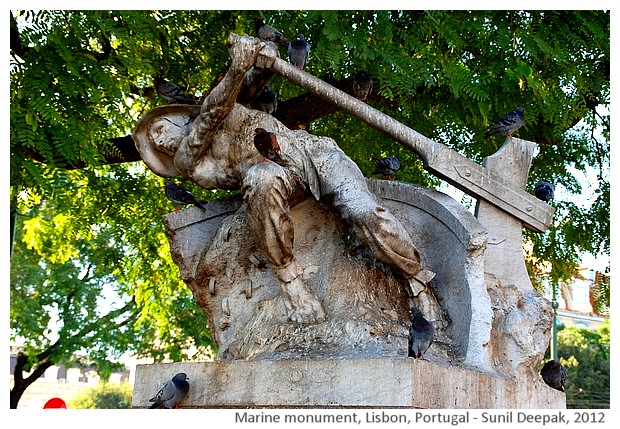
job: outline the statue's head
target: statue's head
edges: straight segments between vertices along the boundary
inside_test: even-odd
[[[200,112],[200,105],[191,105],[171,104],[155,108],[148,112],[138,123],[132,137],[141,156],[146,165],[154,172],[163,177],[176,177],[179,173],[174,164],[174,155],[184,137],[188,135],[194,119]]]

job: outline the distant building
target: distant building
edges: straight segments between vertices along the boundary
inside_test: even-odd
[[[557,323],[567,326],[575,326],[580,328],[593,329],[597,328],[606,319],[601,315],[597,314],[593,306],[594,301],[593,292],[596,285],[601,282],[609,283],[609,276],[584,267],[579,267],[577,272],[573,277],[571,283],[561,284],[556,290],[556,300],[558,304],[557,313]],[[546,290],[546,298],[553,302],[553,292],[551,287],[548,283]]]

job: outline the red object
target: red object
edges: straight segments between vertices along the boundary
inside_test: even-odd
[[[43,407],[43,409],[65,409],[68,407],[67,406],[64,400],[60,398],[56,397],[55,397],[48,400]]]

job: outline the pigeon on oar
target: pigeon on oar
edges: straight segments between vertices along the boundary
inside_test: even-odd
[[[536,183],[534,188],[535,196],[539,199],[545,202],[548,202],[552,200],[554,196],[554,185],[546,180],[541,180]]]
[[[373,85],[373,81],[372,77],[367,70],[362,70],[354,75],[352,85],[353,90],[355,97],[361,101],[365,102],[372,89]]]
[[[261,110],[271,115],[275,115],[277,108],[277,98],[275,93],[269,86],[265,86],[259,95],[258,100]]]
[[[408,357],[413,357],[416,359],[428,360],[424,355],[424,354],[432,344],[434,339],[434,328],[431,322],[430,322],[423,317],[422,313],[418,307],[412,306],[409,312],[411,316],[411,325],[409,330],[409,334]]]
[[[173,182],[169,180],[165,180],[165,195],[174,203],[178,205],[187,205],[192,204],[200,208],[204,211],[206,211],[206,207],[200,202],[187,190],[177,185]]]
[[[310,45],[305,39],[303,34],[299,33],[294,40],[291,41],[289,45],[289,62],[302,71],[304,69],[308,59],[310,49]]]
[[[148,408],[153,409],[163,408],[167,409],[176,408],[180,408],[179,403],[184,400],[188,393],[190,387],[186,373],[178,373],[161,388],[153,398],[149,399],[149,401],[154,403]]]
[[[389,156],[384,158],[373,158],[373,162],[375,165],[376,169],[373,173],[373,175],[377,174],[381,174],[385,180],[393,180],[393,176],[399,171],[400,167],[400,163],[396,157],[392,156]]]
[[[552,359],[546,362],[542,368],[540,374],[544,382],[551,387],[557,390],[564,392],[564,385],[567,374],[567,372],[564,366],[555,360]]]
[[[156,92],[161,97],[169,104],[195,104],[195,101],[190,99],[185,95],[184,90],[177,85],[162,78],[154,77],[153,79]]]
[[[263,156],[263,160],[260,162],[265,162],[270,160],[279,164],[282,165],[283,161],[280,155],[280,147],[275,134],[271,132],[269,132],[262,128],[255,128],[254,144],[259,153]]]
[[[524,125],[524,116],[525,110],[521,107],[519,107],[513,111],[508,113],[501,118],[495,123],[491,125],[485,133],[484,137],[487,138],[495,134],[502,134],[511,137],[513,133]]]
[[[264,41],[270,41],[283,46],[288,47],[290,40],[287,38],[279,31],[273,27],[265,24],[263,20],[259,18],[254,18],[255,30],[257,37]]]

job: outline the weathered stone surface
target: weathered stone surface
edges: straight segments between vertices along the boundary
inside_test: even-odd
[[[190,383],[190,392],[183,404],[183,408],[220,408],[303,407],[326,408],[355,407],[398,407],[464,409],[518,408],[557,409],[565,408],[565,394],[549,387],[539,379],[531,378],[517,381],[480,372],[476,370],[404,358],[355,359],[297,359],[268,361],[262,360],[222,362],[175,363],[137,366],[135,387],[132,403],[133,408],[145,408],[149,406],[148,399],[159,389],[162,382],[178,372],[187,372]]]
[[[310,199],[290,211],[295,227],[295,250],[297,259],[304,270],[304,279],[325,308],[328,320],[319,324],[299,324],[288,321],[278,280],[264,257],[255,246],[244,209],[238,202],[220,203],[205,214],[195,207],[166,215],[165,220],[173,257],[182,269],[182,275],[210,322],[210,329],[220,348],[218,359],[286,359],[302,357],[385,357],[406,356],[409,300],[404,282],[391,268],[379,263],[367,249],[359,243],[347,226],[325,206]],[[486,242],[486,232],[469,212],[446,195],[418,186],[392,181],[368,180],[371,190],[405,227],[420,250],[423,265],[437,273],[432,283],[436,295],[450,323],[438,336],[428,355],[448,362],[454,360],[492,372],[490,352],[485,346],[489,341],[492,317],[490,302],[484,282],[483,255]]]
[[[543,357],[551,339],[552,311],[550,302],[533,289],[524,261],[522,230],[524,226],[520,220],[508,215],[503,211],[486,201],[479,200],[476,209],[476,217],[489,233],[488,244],[485,253],[484,270],[489,274],[487,285],[493,304],[494,312],[493,329],[490,344],[498,371],[518,377],[530,377]],[[510,137],[498,152],[484,159],[483,164],[492,174],[519,187],[525,188],[533,155],[537,145],[531,142]]]

